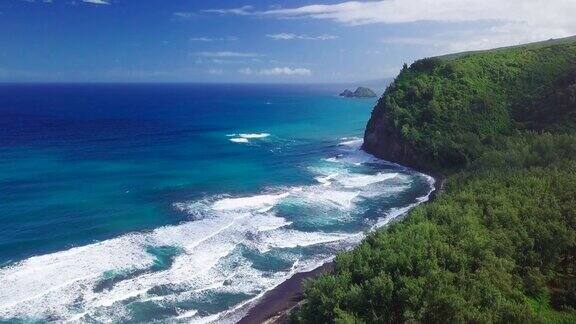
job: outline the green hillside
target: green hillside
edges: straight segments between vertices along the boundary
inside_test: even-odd
[[[560,131],[574,128],[574,99],[576,92],[576,42],[547,46],[533,45],[460,56],[454,59],[429,58],[418,61],[402,71],[377,105],[367,127],[366,148],[393,160],[412,160],[416,156],[421,164],[426,164],[426,169],[445,170],[452,168],[460,169],[478,158],[497,144],[500,136],[511,136],[519,130],[540,130]],[[385,152],[391,144],[403,146],[402,152]]]
[[[518,47],[424,59],[404,68],[379,101],[367,126],[364,145],[366,150],[378,156],[447,177],[444,191],[432,202],[413,210],[405,220],[370,235],[358,248],[337,256],[334,273],[306,283],[304,304],[291,316],[295,322],[319,323],[324,322],[360,323],[415,322],[515,322],[576,323],[576,42],[568,39]]]

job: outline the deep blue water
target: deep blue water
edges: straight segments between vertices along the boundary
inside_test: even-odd
[[[365,232],[384,223],[426,197],[430,190],[430,179],[418,173],[374,159],[359,150],[363,129],[376,100],[346,99],[335,96],[341,89],[332,86],[198,85],[172,84],[142,85],[0,85],[0,265],[0,319],[148,322],[152,320],[181,321],[233,319],[245,309],[247,303],[296,272],[312,268],[331,258],[338,251],[357,244]]]

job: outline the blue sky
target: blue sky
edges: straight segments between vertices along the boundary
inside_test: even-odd
[[[576,34],[576,0],[413,0],[351,1],[293,0],[289,1],[235,0],[186,1],[176,0],[0,0],[0,81],[9,82],[327,82],[351,82],[395,76],[402,64],[421,57],[475,49],[484,49]]]

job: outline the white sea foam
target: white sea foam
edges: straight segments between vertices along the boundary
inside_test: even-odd
[[[393,167],[398,170],[408,171],[409,169],[399,164],[388,161],[382,160],[368,153],[361,149],[363,143],[362,139],[357,138],[355,139],[346,141],[338,143],[338,147],[342,153],[335,157],[325,159],[325,161],[336,163],[342,163],[356,165],[369,164],[380,165],[384,165],[388,166]]]
[[[184,312],[176,317],[175,318],[176,320],[181,319],[188,319],[194,317],[198,312],[199,311],[194,309],[189,311]]]
[[[339,143],[338,145],[341,146],[345,146],[350,147],[355,149],[359,149],[361,146],[363,142],[363,140],[359,138],[352,138],[354,139],[347,138],[343,138],[345,141]]]
[[[375,183],[377,183],[392,179],[398,177],[399,173],[379,173],[375,175],[355,175],[344,178],[338,180],[344,187],[349,188],[356,188],[365,187]]]
[[[372,230],[382,227],[386,225],[393,220],[401,216],[406,214],[408,212],[413,208],[421,204],[426,202],[430,199],[430,195],[432,194],[435,189],[434,184],[435,186],[435,179],[432,177],[427,175],[421,174],[421,176],[424,176],[430,187],[430,188],[426,195],[416,198],[416,202],[406,206],[402,207],[394,208],[392,209],[382,217],[378,219],[375,225],[373,225]]]
[[[325,186],[328,186],[332,183],[330,182],[340,174],[338,173],[331,173],[330,175],[324,176],[315,177],[315,181],[316,180],[320,183]]]
[[[259,232],[264,232],[271,231],[288,226],[292,224],[292,222],[286,220],[285,218],[268,215],[263,215],[255,215],[251,221],[254,223],[254,228]]]
[[[293,230],[285,230],[283,231],[276,231],[263,233],[257,240],[259,245],[258,248],[261,252],[267,252],[274,248],[290,248],[303,247],[325,243],[340,241],[348,238],[356,234],[331,233],[315,232],[304,232]]]
[[[297,260],[293,265],[290,271],[284,274],[281,280],[279,280],[273,285],[269,286],[267,290],[264,290],[254,297],[239,304],[229,310],[219,313],[213,321],[220,323],[234,323],[239,321],[255,303],[263,297],[266,292],[276,287],[286,280],[293,276],[295,274],[301,272],[308,272],[313,270],[328,262],[330,262],[334,259],[333,255],[324,257],[320,255],[316,258],[302,262]]]
[[[316,176],[315,180],[325,186],[330,186],[334,181],[340,184],[345,188],[362,188],[378,183],[393,179],[397,179],[400,180],[401,176],[398,172],[381,172],[374,174],[363,174],[351,172],[345,167],[340,166],[326,166],[309,168],[312,172],[321,174],[320,176]]]
[[[242,134],[243,133],[239,134],[239,137],[247,139],[255,139],[264,138],[270,136],[270,134],[268,133],[248,133]]]
[[[327,158],[323,160],[329,162],[337,163],[338,161],[337,157],[330,157],[332,158]]]
[[[352,212],[368,197],[380,196],[404,190],[411,182],[411,176],[397,172],[382,172],[374,174],[358,173],[354,166],[359,161],[371,161],[358,151],[362,140],[352,140],[341,144],[341,154],[329,166],[323,165],[310,169],[315,173],[318,184],[291,188],[280,188],[256,195],[235,197],[217,196],[197,201],[175,203],[174,207],[193,216],[193,220],[179,225],[161,227],[149,232],[135,233],[68,250],[30,258],[7,267],[0,268],[0,319],[21,318],[83,321],[87,319],[104,322],[121,322],[131,318],[125,303],[148,302],[167,307],[205,298],[207,293],[242,293],[254,297],[218,314],[202,318],[199,307],[178,310],[175,321],[196,322],[211,322],[236,316],[235,312],[246,308],[253,301],[297,272],[310,270],[331,259],[336,251],[353,246],[364,236],[362,232],[350,233],[334,231],[305,231],[294,228],[292,220],[281,216],[277,207],[283,204],[301,206],[311,210],[309,217],[334,214],[352,218]],[[263,255],[270,253],[281,253],[283,259],[291,262],[292,266],[285,270],[269,271],[258,269],[244,253],[243,248]],[[164,269],[153,268],[158,260],[149,252],[149,247],[175,247],[179,251]],[[381,226],[419,203],[428,199],[429,194],[411,205],[392,210],[374,226]],[[95,289],[102,281],[107,273],[126,273],[102,289]],[[270,134],[232,134],[243,140],[263,138]],[[302,255],[300,249],[324,251],[314,255]],[[169,291],[161,294],[154,293],[160,286]],[[434,179],[426,178],[432,185]]]
[[[242,133],[238,134],[228,134],[225,136],[229,137],[233,137],[229,139],[231,142],[238,143],[244,143],[244,144],[248,143],[252,140],[258,139],[262,139],[270,136],[270,134],[268,133]]]
[[[270,194],[236,198],[226,198],[215,202],[213,206],[214,210],[243,210],[258,209],[263,211],[267,211],[267,208],[273,206],[281,199],[287,197],[290,193],[283,193],[274,195]]]
[[[33,258],[0,271],[0,317],[23,316],[35,316],[40,318],[50,315],[68,319],[75,314],[69,308],[81,299],[83,308],[93,310],[103,307],[111,307],[116,302],[144,295],[147,290],[158,285],[193,281],[195,277],[202,274],[205,269],[209,269],[236,246],[233,233],[237,229],[235,225],[240,216],[202,220],[200,224],[189,223],[179,226],[173,226],[160,228],[148,234],[130,235],[82,247]],[[127,269],[133,271],[150,267],[155,259],[145,250],[148,245],[160,246],[173,245],[176,243],[187,252],[175,258],[173,265],[166,271],[147,273],[119,282],[111,289],[96,293],[92,289],[106,271]]]
[[[245,138],[231,138],[230,140],[231,142],[240,143],[249,143],[249,140]]]
[[[323,190],[319,188],[316,190],[311,190],[307,194],[302,200],[319,205],[325,204],[329,204],[333,207],[341,209],[346,209],[348,210],[353,208],[355,201],[356,203],[360,192],[356,191],[352,191],[328,190]]]

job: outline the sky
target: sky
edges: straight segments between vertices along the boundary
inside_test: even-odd
[[[372,1],[304,0],[279,1],[272,0],[0,0],[0,82],[255,82],[259,83],[356,82],[395,76],[404,62],[409,63],[419,58],[462,51],[484,49],[576,35],[576,0],[394,0]]]

